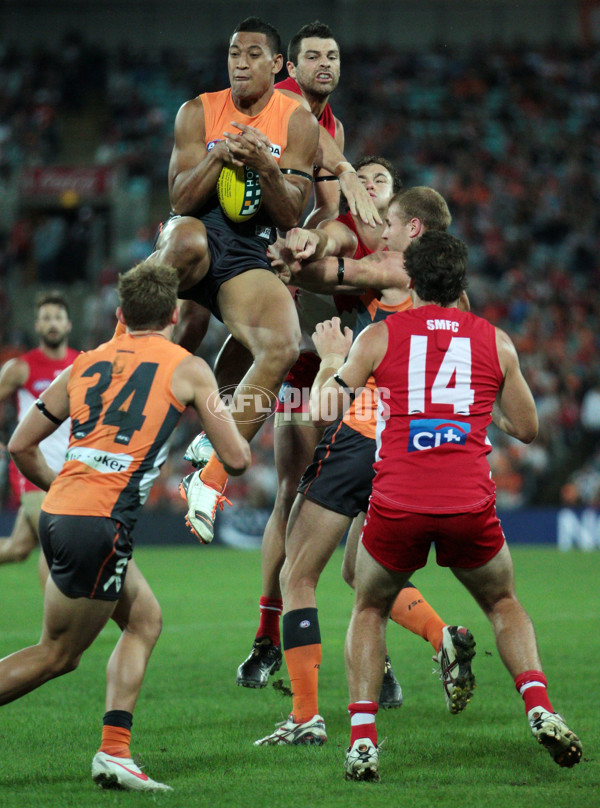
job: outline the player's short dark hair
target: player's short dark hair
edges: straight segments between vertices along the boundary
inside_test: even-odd
[[[65,296],[57,290],[53,290],[49,291],[43,292],[36,297],[34,307],[36,316],[38,315],[40,308],[46,305],[56,305],[64,309],[69,319],[70,319],[70,310],[68,302]]]
[[[466,273],[468,256],[468,250],[464,242],[448,233],[436,230],[427,230],[422,236],[414,239],[404,252],[404,265],[407,273],[412,281],[412,286],[421,300],[447,306],[456,301],[467,287]]]
[[[368,155],[363,157],[353,164],[354,169],[357,171],[366,166],[375,164],[383,166],[391,175],[393,182],[393,190],[396,195],[401,190],[402,186],[402,181],[399,173],[393,163],[388,160],[387,159],[377,155]]]
[[[251,16],[246,18],[238,24],[232,33],[231,39],[236,33],[245,32],[260,33],[265,34],[269,46],[273,55],[282,54],[282,43],[280,35],[275,27],[255,16]]]
[[[306,38],[313,37],[324,39],[335,39],[331,28],[318,20],[304,25],[289,41],[287,53],[287,60],[297,66],[298,57],[301,47],[302,40]]]
[[[418,218],[427,229],[445,231],[450,226],[452,219],[447,203],[443,196],[432,188],[425,186],[416,186],[399,192],[390,202],[390,207],[394,204],[399,204],[403,215],[408,219]]]
[[[120,304],[126,324],[132,330],[162,329],[169,325],[173,311],[177,304],[178,274],[176,268],[166,265],[150,263],[147,259],[119,276],[117,287]]]

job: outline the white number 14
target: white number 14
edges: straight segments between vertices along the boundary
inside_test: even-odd
[[[452,337],[431,389],[431,404],[453,404],[455,414],[469,414],[469,407],[474,401],[474,391],[471,387],[471,347],[469,338],[461,337]],[[408,401],[409,413],[425,412],[426,372],[427,348],[428,336],[412,335],[411,340],[408,372],[409,376],[409,392]],[[454,376],[454,387],[449,385]]]

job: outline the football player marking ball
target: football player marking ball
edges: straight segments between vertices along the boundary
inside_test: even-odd
[[[252,218],[258,211],[261,205],[261,195],[260,178],[257,170],[244,166],[227,166],[222,167],[217,183],[217,191],[219,202],[224,213],[232,222],[243,222]]]

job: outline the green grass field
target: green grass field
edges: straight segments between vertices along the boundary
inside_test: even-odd
[[[378,714],[379,741],[385,740],[381,760],[381,784],[344,782],[343,757],[349,736],[343,645],[353,597],[340,578],[341,552],[334,555],[317,592],[323,643],[320,710],[326,719],[329,741],[323,748],[253,747],[252,741],[268,733],[291,710],[291,700],[270,687],[259,692],[235,686],[235,670],[249,650],[257,624],[260,554],[194,545],[172,548],[138,548],[136,558],[162,604],[165,627],[150,664],[134,720],[132,752],[143,761],[150,776],[173,786],[173,793],[155,796],[98,790],[89,776],[91,759],[98,746],[104,703],[104,668],[118,632],[110,625],[86,654],[78,670],[0,710],[0,806],[87,807],[161,803],[171,806],[248,806],[258,808],[349,805],[424,808],[517,807],[590,808],[600,806],[600,690],[598,620],[600,554],[560,554],[550,549],[514,549],[519,595],[535,623],[551,699],[583,741],[584,759],[573,771],[560,769],[530,735],[521,700],[497,655],[490,627],[472,600],[448,572],[432,564],[412,579],[447,622],[469,625],[478,641],[474,667],[478,683],[472,702],[463,714],[453,717],[446,711],[440,682],[432,674],[431,647],[391,622],[388,631],[388,648],[404,690],[404,707]],[[33,557],[25,564],[0,568],[0,657],[38,640],[42,601]]]

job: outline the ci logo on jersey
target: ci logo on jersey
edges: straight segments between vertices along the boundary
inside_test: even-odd
[[[469,423],[442,419],[419,419],[410,421],[408,452],[421,451],[437,448],[446,444],[457,446],[464,446],[471,427]]]

